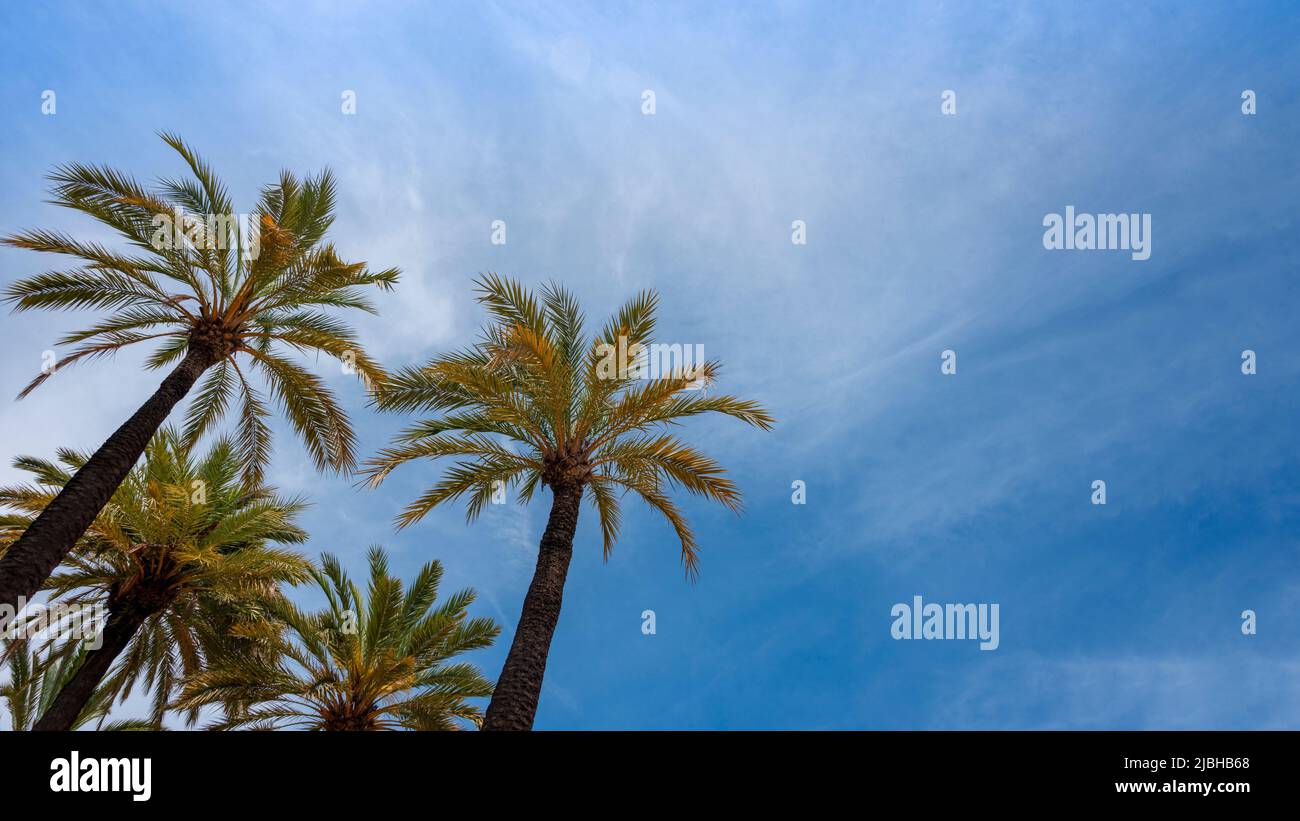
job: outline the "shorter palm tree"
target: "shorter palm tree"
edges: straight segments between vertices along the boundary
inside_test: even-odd
[[[0,697],[6,705],[11,719],[11,729],[17,731],[30,730],[38,718],[46,712],[57,694],[72,677],[84,660],[87,650],[85,643],[79,641],[66,652],[51,652],[42,657],[38,651],[29,649],[27,641],[10,643],[3,651],[8,660],[9,679],[0,687]],[[110,731],[154,729],[154,723],[145,720],[133,719],[105,723],[111,706],[112,694],[105,688],[98,689],[74,721],[71,730],[95,723],[96,729]]]
[[[188,680],[177,706],[194,711],[216,704],[227,708],[227,717],[213,724],[211,729],[414,730],[456,730],[465,722],[477,727],[482,723],[479,709],[467,699],[490,697],[493,687],[471,663],[450,663],[458,654],[490,645],[501,630],[492,620],[466,616],[476,593],[466,588],[434,608],[443,571],[437,560],[424,565],[415,581],[403,592],[401,580],[389,575],[386,556],[380,547],[369,550],[370,583],[366,599],[332,555],[326,554],[314,576],[329,605],[322,612],[306,613],[286,601],[277,610],[286,628],[279,659],[270,662],[263,656],[229,655]]]
[[[270,487],[246,487],[240,478],[241,460],[228,440],[219,440],[203,458],[195,461],[177,432],[165,427],[151,442],[141,463],[131,472],[46,586],[54,599],[71,608],[102,608],[106,614],[98,646],[88,650],[33,728],[70,730],[101,690],[109,700],[127,697],[138,680],[153,697],[152,723],[158,728],[185,675],[197,672],[209,656],[233,652],[255,654],[274,630],[267,617],[284,583],[296,584],[309,578],[311,564],[295,550],[274,546],[304,542],[308,535],[293,522],[305,503],[280,497]],[[59,463],[22,456],[14,464],[35,475],[36,483],[0,489],[0,505],[16,512],[0,519],[0,542],[12,540],[45,506],[85,462],[85,455],[61,450]]]

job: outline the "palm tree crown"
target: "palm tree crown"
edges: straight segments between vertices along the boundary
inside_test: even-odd
[[[602,529],[604,555],[608,558],[621,529],[620,496],[630,491],[664,516],[675,529],[687,574],[698,572],[697,539],[668,491],[677,486],[738,511],[740,492],[717,462],[666,430],[685,418],[707,413],[722,413],[767,431],[775,421],[757,402],[708,393],[720,370],[717,361],[695,362],[645,380],[646,371],[616,360],[635,359],[637,350],[648,350],[655,326],[656,294],[644,291],[628,302],[592,340],[584,335],[584,318],[574,297],[561,287],[546,285],[539,299],[516,282],[490,274],[479,279],[480,298],[491,318],[480,344],[395,373],[373,399],[381,410],[430,411],[438,414],[403,431],[394,446],[380,452],[365,468],[374,486],[398,466],[418,458],[459,457],[439,483],[408,505],[398,520],[400,526],[412,525],[438,504],[468,496],[467,518],[473,520],[501,489],[517,485],[519,502],[528,502],[540,485],[589,487]]]
[[[103,684],[110,698],[127,696],[140,678],[153,696],[153,721],[159,725],[184,676],[196,673],[208,659],[224,653],[254,654],[274,631],[269,619],[283,583],[296,584],[309,578],[310,562],[287,545],[305,542],[308,536],[294,521],[306,505],[300,500],[283,498],[267,487],[248,488],[241,482],[235,449],[228,439],[219,439],[201,459],[194,459],[176,431],[165,428],[151,442],[140,465],[131,472],[46,586],[53,598],[73,608],[102,605],[108,614],[108,634],[124,623],[122,646],[112,651],[118,666]],[[0,518],[0,545],[16,538],[86,460],[84,455],[64,450],[57,462],[21,456],[14,465],[34,475],[33,484],[0,488],[0,505],[14,511]]]
[[[56,231],[32,230],[2,238],[5,245],[75,258],[79,267],[27,277],[8,286],[4,298],[17,309],[102,310],[108,315],[88,328],[64,335],[57,344],[74,346],[56,367],[39,374],[20,394],[20,399],[63,367],[109,355],[132,344],[158,341],[146,367],[158,369],[190,353],[200,356],[199,371],[211,368],[189,409],[184,426],[185,442],[192,443],[221,418],[238,394],[240,431],[235,443],[250,485],[259,482],[271,448],[266,398],[239,359],[246,356],[292,424],[319,469],[349,470],[355,459],[354,436],[348,418],[325,383],[276,346],[334,356],[369,383],[382,382],[383,371],[363,350],[350,326],[325,312],[332,307],[375,311],[362,289],[368,285],[388,289],[398,280],[398,269],[372,271],[363,263],[345,263],[324,237],[332,222],[336,191],[330,172],[300,181],[287,171],[263,191],[255,212],[256,231],[239,231],[230,198],[211,168],[177,136],[163,133],[162,138],[185,159],[194,179],[162,179],[152,190],[113,168],[79,164],[64,165],[52,172],[53,203],[87,214],[120,234],[132,250],[121,252]]]
[[[323,611],[307,613],[287,602],[279,603],[278,614],[286,628],[278,658],[230,655],[189,681],[179,704],[193,710],[212,704],[245,705],[214,725],[215,730],[244,727],[328,730],[454,730],[462,721],[477,726],[482,720],[478,709],[466,699],[490,696],[492,687],[471,664],[450,661],[460,653],[490,645],[501,630],[491,619],[466,617],[475,596],[472,590],[461,590],[435,606],[443,570],[437,560],[426,564],[404,593],[400,580],[390,575],[383,550],[375,546],[369,553],[370,582],[365,597],[333,556],[327,554],[314,576],[329,605]]]

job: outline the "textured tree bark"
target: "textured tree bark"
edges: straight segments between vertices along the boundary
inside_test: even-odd
[[[143,623],[145,616],[132,608],[115,613],[111,612],[103,631],[103,640],[101,646],[87,653],[81,665],[55,698],[46,712],[32,728],[36,731],[63,731],[73,729],[77,719],[91,698],[113,662],[127,645]]]
[[[539,699],[550,645],[560,614],[563,590],[572,555],[572,548],[583,489],[581,484],[555,486],[552,509],[540,545],[536,570],[525,599],[519,623],[507,658],[485,715],[483,730],[531,730]]]
[[[131,418],[114,432],[0,559],[0,626],[18,610],[20,599],[29,601],[86,530],[136,463],[150,440],[174,407],[189,391],[202,374],[216,359],[211,352],[192,346],[184,358]]]

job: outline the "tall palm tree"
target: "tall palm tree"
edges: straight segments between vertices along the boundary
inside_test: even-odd
[[[18,608],[20,600],[30,598],[76,542],[133,466],[174,406],[206,375],[185,418],[185,439],[192,443],[220,419],[237,396],[240,428],[235,442],[249,486],[257,484],[272,447],[265,393],[249,380],[256,370],[302,440],[318,469],[350,470],[354,463],[354,436],[347,416],[323,381],[289,357],[275,344],[336,357],[370,384],[382,380],[383,372],[364,351],[351,328],[325,309],[375,310],[362,291],[369,285],[389,290],[399,277],[396,269],[373,272],[363,263],[346,263],[324,239],[333,219],[336,183],[328,171],[301,182],[287,171],[263,190],[254,215],[259,228],[253,235],[230,229],[231,200],[210,167],[175,135],[163,134],[161,138],[181,155],[195,179],[163,179],[151,190],[115,169],[74,163],[50,173],[54,203],[87,214],[115,231],[128,247],[120,252],[55,231],[31,230],[0,239],[9,246],[72,257],[78,267],[34,276],[9,285],[4,296],[16,309],[101,310],[108,315],[93,326],[64,336],[58,343],[74,346],[56,369],[101,358],[135,343],[158,342],[146,366],[154,369],[178,363],[139,410],[108,438],[0,560],[0,607]],[[20,393],[22,398],[56,371],[50,368]]]
[[[481,724],[479,709],[465,699],[490,696],[492,687],[470,663],[450,663],[460,653],[490,645],[501,629],[488,618],[467,619],[467,609],[476,596],[472,590],[460,590],[435,608],[443,568],[436,560],[426,564],[404,593],[400,579],[390,576],[384,552],[376,546],[369,551],[370,580],[367,599],[349,578],[335,557],[327,554],[313,576],[329,603],[325,610],[306,613],[284,601],[277,610],[287,630],[278,658],[230,654],[189,679],[178,705],[193,711],[212,705],[242,705],[242,709],[230,709],[212,728],[302,729],[359,731],[392,729],[459,730],[459,722]]]
[[[482,342],[468,349],[436,357],[423,367],[401,369],[373,398],[382,410],[433,412],[434,416],[403,431],[393,446],[380,452],[365,468],[374,487],[400,464],[421,458],[460,457],[437,484],[407,506],[398,519],[399,528],[415,523],[435,506],[466,496],[469,521],[503,488],[517,485],[519,502],[527,503],[541,484],[553,491],[551,510],[514,639],[486,715],[484,729],[531,729],[551,641],[558,620],[581,500],[587,490],[600,520],[606,559],[620,532],[620,497],[630,491],[667,518],[675,530],[688,577],[698,572],[697,544],[693,532],[667,491],[678,486],[739,511],[741,493],[719,464],[665,429],[688,417],[711,412],[727,415],[766,430],[775,422],[757,402],[708,393],[720,366],[715,362],[683,364],[655,377],[636,359],[638,350],[650,351],[657,297],[645,291],[628,302],[594,339],[586,339],[583,316],[575,297],[558,286],[546,285],[539,299],[518,283],[489,274],[478,280],[479,300],[491,315]]]
[[[198,671],[207,657],[233,652],[256,654],[274,631],[269,614],[281,598],[280,585],[309,579],[310,562],[286,545],[306,542],[307,534],[293,522],[305,506],[301,501],[281,498],[271,489],[244,485],[236,449],[228,439],[219,439],[201,459],[194,459],[176,431],[164,427],[149,444],[141,464],[130,473],[47,584],[52,599],[72,608],[101,607],[106,614],[98,648],[90,649],[33,729],[70,729],[102,684],[110,698],[127,695],[139,679],[153,694],[152,720],[157,727],[178,691],[180,679]],[[21,532],[25,520],[37,515],[83,465],[86,457],[64,450],[58,463],[22,456],[15,465],[34,474],[36,483],[0,489],[0,504],[16,512],[0,520],[7,533]]]
[[[6,704],[11,720],[11,730],[30,730],[35,722],[49,707],[58,693],[70,680],[84,660],[87,650],[85,643],[79,641],[67,652],[49,652],[43,658],[38,651],[29,649],[26,642],[15,642],[6,647],[3,653],[8,659],[9,678],[0,688],[0,697]],[[94,694],[73,722],[71,729],[78,729],[86,725],[95,724],[97,729],[109,731],[155,729],[154,723],[136,718],[105,723],[112,703],[112,693],[105,688],[99,688]]]

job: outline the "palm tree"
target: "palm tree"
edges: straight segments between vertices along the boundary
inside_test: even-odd
[[[0,699],[4,700],[10,714],[12,730],[30,730],[36,719],[47,710],[58,693],[74,675],[86,655],[86,645],[79,641],[66,652],[50,652],[43,659],[37,651],[27,649],[26,642],[15,642],[5,648],[4,655],[8,657],[9,678],[0,688]],[[131,719],[105,723],[112,701],[112,695],[106,688],[99,688],[94,694],[73,722],[71,730],[94,723],[98,729],[110,731],[155,729],[153,722]]]
[[[287,630],[277,659],[229,654],[189,680],[177,705],[193,711],[218,703],[228,708],[226,717],[211,728],[301,729],[362,731],[404,728],[412,730],[455,730],[463,722],[480,725],[480,712],[465,699],[490,696],[493,687],[472,664],[449,662],[458,654],[490,645],[501,630],[491,619],[467,619],[467,609],[476,597],[472,590],[461,590],[434,608],[443,571],[437,560],[426,564],[404,593],[401,581],[389,574],[385,553],[376,546],[369,551],[370,580],[367,600],[332,555],[326,554],[314,576],[329,605],[324,610],[309,614],[284,601],[277,610]]]
[[[254,370],[262,374],[269,392],[292,424],[318,469],[350,470],[354,464],[354,436],[347,416],[323,381],[272,344],[334,356],[369,383],[382,381],[383,371],[363,350],[351,328],[325,309],[375,310],[362,291],[369,285],[389,290],[399,276],[396,268],[372,273],[364,263],[345,263],[323,238],[333,219],[336,185],[329,171],[301,182],[287,171],[263,190],[255,214],[259,229],[248,236],[230,227],[234,215],[229,197],[209,166],[175,135],[163,134],[161,138],[181,155],[195,179],[161,180],[152,191],[115,169],[77,164],[59,167],[51,175],[54,203],[87,214],[117,232],[130,248],[120,252],[55,231],[33,230],[2,238],[6,245],[75,258],[79,267],[36,275],[9,285],[4,296],[16,309],[102,310],[108,315],[93,326],[64,336],[58,344],[75,345],[57,369],[107,356],[131,344],[158,341],[146,367],[157,369],[179,361],[150,398],[108,438],[0,560],[0,603],[18,611],[20,601],[30,598],[77,541],[126,476],[172,409],[207,372],[185,419],[185,441],[194,443],[239,399],[239,432],[235,443],[249,486],[258,484],[272,445],[265,394],[249,381]],[[23,397],[56,371],[39,374],[18,396]]]
[[[407,506],[398,519],[399,528],[415,523],[437,505],[467,496],[467,517],[472,522],[495,495],[517,485],[519,502],[527,503],[541,484],[551,488],[553,499],[536,566],[509,654],[487,711],[484,729],[531,729],[551,641],[559,616],[581,500],[586,490],[599,516],[606,560],[621,529],[620,497],[630,491],[664,516],[675,529],[688,577],[698,573],[697,543],[692,531],[668,492],[676,486],[739,511],[741,493],[718,463],[664,429],[684,418],[706,413],[721,413],[766,430],[775,422],[758,403],[699,390],[713,384],[720,366],[712,361],[674,368],[652,380],[636,353],[648,350],[655,324],[656,294],[645,291],[629,301],[593,340],[585,337],[583,316],[574,296],[558,286],[546,285],[539,300],[516,282],[490,274],[478,279],[479,299],[491,316],[482,341],[471,348],[437,357],[423,367],[401,369],[373,398],[379,409],[402,411],[425,410],[436,415],[405,430],[393,445],[369,461],[366,471],[374,487],[399,465],[419,458],[460,457],[437,484]]]
[[[206,658],[235,651],[256,655],[274,631],[269,615],[281,597],[279,585],[307,580],[312,566],[298,552],[274,545],[303,543],[308,535],[293,522],[305,506],[301,501],[281,498],[271,488],[246,486],[241,479],[236,447],[227,439],[218,440],[202,459],[195,460],[177,432],[166,427],[153,438],[140,465],[130,473],[47,584],[52,599],[72,608],[101,608],[106,613],[98,647],[90,649],[33,729],[70,729],[102,684],[110,698],[127,695],[140,678],[153,695],[152,721],[157,727],[179,689],[180,679],[198,671]],[[58,463],[21,456],[14,464],[34,475],[36,483],[0,489],[0,504],[17,512],[0,520],[10,537],[48,504],[85,463],[85,456],[63,450]]]

